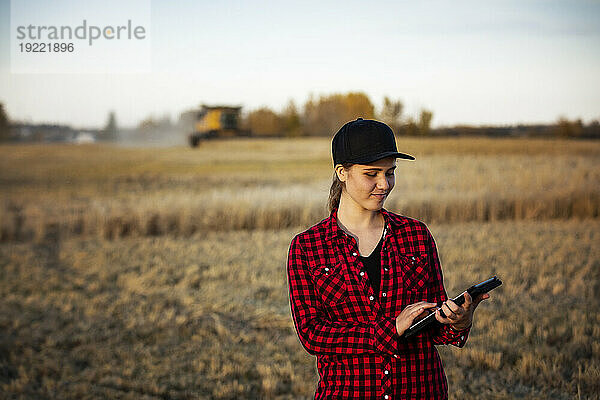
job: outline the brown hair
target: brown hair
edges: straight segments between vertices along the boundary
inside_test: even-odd
[[[329,193],[328,203],[327,205],[329,214],[330,213],[339,206],[341,195],[344,185],[344,183],[340,181],[334,169],[332,182]],[[342,165],[345,169],[349,169],[354,163],[343,163]]]

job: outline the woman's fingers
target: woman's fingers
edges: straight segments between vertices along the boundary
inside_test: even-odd
[[[438,309],[435,313],[435,316],[436,320],[443,324],[449,324],[454,322],[446,317],[442,317],[440,312],[441,310],[442,309]]]
[[[435,307],[437,303],[432,303],[424,301],[420,302],[411,304],[406,307],[405,308],[406,311],[410,313],[414,312],[416,310],[423,310],[429,308]]]
[[[399,335],[402,335],[405,330],[412,324],[414,320],[422,314],[425,310],[436,306],[436,303],[432,303],[423,301],[417,303],[411,304],[404,308],[400,314],[396,318],[396,328]]]
[[[427,310],[438,305],[435,303],[431,303],[423,301],[421,302],[412,304],[406,307],[408,314],[408,318],[410,319],[411,323]]]
[[[411,323],[416,319],[424,312],[425,312],[425,308],[421,307],[418,307],[409,314],[409,316]]]
[[[426,309],[434,307],[437,303],[419,302],[421,303],[417,303],[407,306],[407,310],[410,306],[409,316],[410,314],[411,319],[413,319],[417,317],[423,313]]]
[[[422,306],[418,306],[420,307],[415,307],[415,309],[411,311],[411,315],[414,314],[419,314],[425,310],[426,309]]]
[[[440,322],[447,324],[450,323],[454,323],[458,320],[464,315],[466,311],[461,307],[457,305],[451,300],[445,301],[437,312],[436,319]],[[444,318],[440,312],[440,311],[446,316]]]
[[[487,293],[480,295],[473,299],[468,292],[464,292],[465,302],[460,306],[450,299],[446,300],[442,305],[438,311],[437,309],[435,318],[440,322],[446,324],[453,324],[461,321],[466,318],[473,318],[470,317],[477,306],[481,301],[488,299],[491,296]],[[444,318],[440,312],[440,311],[446,316]]]
[[[430,308],[436,306],[436,303],[427,302],[425,301],[420,301],[422,302],[415,303],[411,305],[407,306],[409,307],[413,306],[417,307]]]
[[[450,316],[451,319],[454,319],[465,313],[468,309],[464,306],[466,305],[460,306],[455,303],[455,302],[450,299],[448,299],[444,304],[450,312],[456,316],[457,317],[454,317]]]
[[[474,307],[477,307],[481,301],[485,300],[491,297],[490,296],[488,293],[487,293],[485,293],[477,297],[473,304]]]
[[[470,308],[473,302],[473,300],[471,296],[468,292],[465,291],[463,295],[465,299],[465,301],[462,306],[463,308],[468,309]]]
[[[447,302],[444,302],[441,308],[444,313],[449,320],[455,320],[458,316],[456,312],[455,314],[455,311],[451,309]]]
[[[460,306],[450,299],[446,300],[439,309],[435,311],[435,318],[440,322],[446,324],[451,324],[463,320],[471,308],[471,311],[482,300],[489,298],[489,294],[486,294],[479,296],[474,300],[466,291],[464,294],[465,298],[465,302]],[[435,307],[437,304],[424,301],[412,304],[406,307],[410,319],[413,320],[419,316],[424,311],[429,308]],[[440,311],[446,316],[444,318],[440,312]]]

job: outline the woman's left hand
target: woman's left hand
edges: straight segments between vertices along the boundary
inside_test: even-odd
[[[471,297],[468,292],[464,292],[465,301],[460,307],[450,299],[447,300],[442,304],[441,309],[447,317],[441,317],[440,310],[437,310],[435,317],[440,323],[446,324],[450,324],[452,328],[459,331],[470,327],[472,323],[474,311],[480,302],[490,297],[491,296],[487,293],[478,296],[474,301]]]

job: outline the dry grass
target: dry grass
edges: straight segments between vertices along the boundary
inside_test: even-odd
[[[95,398],[154,399],[311,398],[316,378],[314,359],[303,350],[294,333],[289,312],[284,263],[289,242],[296,230],[217,232],[187,237],[132,238],[113,241],[74,238],[58,241],[51,238],[39,243],[0,243],[0,391],[5,398],[41,399],[46,398],[77,399]],[[465,349],[440,348],[450,383],[451,399],[504,399],[594,399],[600,391],[600,302],[597,295],[600,288],[599,220],[572,221],[469,223],[430,226],[440,249],[448,292],[457,293],[471,282],[497,273],[505,283],[478,311],[472,334]]]
[[[328,139],[299,139],[295,140],[236,140],[205,143],[198,151],[185,148],[155,149],[115,148],[108,146],[0,146],[0,398],[63,399],[109,398],[156,399],[310,398],[315,391],[315,361],[300,347],[290,320],[285,274],[286,251],[294,233],[322,218],[331,172]],[[418,157],[415,163],[400,163],[396,188],[385,207],[428,221],[440,247],[448,292],[456,293],[470,283],[497,273],[506,283],[479,312],[472,335],[466,349],[441,348],[453,399],[541,399],[597,399],[600,391],[599,234],[600,143],[580,141],[460,139],[400,139],[399,148]]]
[[[64,236],[78,235],[106,238],[168,234],[183,236],[216,229],[276,229],[306,225],[325,216],[324,205],[331,174],[329,143],[326,139],[271,140],[233,140],[207,143],[197,150],[183,148],[153,149],[115,148],[108,146],[0,146],[0,179],[3,195],[0,204],[0,240],[40,240],[57,232]],[[548,140],[436,139],[401,139],[398,146],[418,156],[417,162],[400,162],[395,190],[386,204],[390,209],[431,222],[488,221],[507,219],[594,218],[600,214],[600,143]]]

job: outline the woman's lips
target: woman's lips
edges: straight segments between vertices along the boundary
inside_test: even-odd
[[[384,199],[387,195],[387,193],[382,193],[384,194],[373,194],[371,195],[379,199]]]

